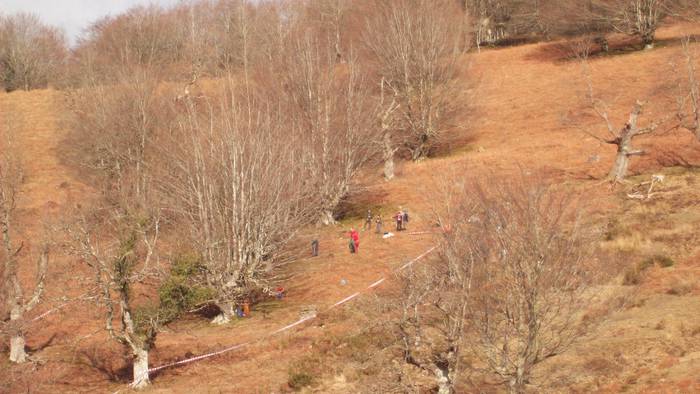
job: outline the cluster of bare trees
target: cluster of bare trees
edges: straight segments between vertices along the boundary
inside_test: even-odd
[[[639,38],[645,48],[650,49],[653,45],[656,31],[667,17],[686,18],[696,18],[698,14],[698,5],[696,1],[674,0],[601,0],[583,1],[499,0],[460,0],[461,5],[473,16],[471,27],[476,44],[493,44],[510,40],[541,38],[587,34],[598,35],[603,41],[606,34],[615,32],[625,34]]]
[[[4,305],[0,305],[0,324],[3,332],[10,336],[10,361],[20,363],[27,361],[24,338],[26,327],[25,314],[31,311],[39,304],[44,291],[48,264],[49,248],[48,243],[25,247],[39,253],[36,265],[34,286],[29,297],[25,297],[25,290],[19,278],[20,269],[28,259],[32,258],[31,253],[23,253],[25,246],[24,242],[19,240],[18,232],[15,226],[18,221],[18,209],[17,204],[21,197],[20,190],[24,180],[23,165],[14,145],[13,130],[9,123],[2,125],[0,132],[0,233],[2,237],[2,247],[0,254],[2,258],[2,273],[0,294]]]
[[[433,374],[440,393],[455,393],[461,371],[469,369],[499,376],[511,392],[520,393],[530,386],[533,368],[544,359],[562,352],[585,332],[590,322],[583,319],[583,310],[594,305],[595,287],[603,271],[599,260],[595,258],[596,230],[584,221],[584,212],[573,195],[553,188],[524,175],[514,180],[499,180],[488,184],[452,179],[454,186],[447,186],[436,213],[444,232],[440,246],[441,253],[436,261],[404,275],[400,317],[396,325],[406,362]],[[473,360],[467,366],[463,361],[465,357]]]
[[[57,29],[43,24],[35,15],[20,13],[8,16],[0,15],[0,84],[7,91],[21,89],[26,90],[44,87],[51,82],[62,72],[67,56],[66,42],[62,33]]]

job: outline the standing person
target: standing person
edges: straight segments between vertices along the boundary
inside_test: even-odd
[[[401,231],[403,228],[403,212],[400,210],[396,213],[395,217],[396,223],[396,229],[397,231]]]
[[[403,215],[402,222],[404,231],[405,230],[407,229],[407,225],[409,220],[409,218],[407,210],[406,211],[404,208],[402,217]]]
[[[351,237],[354,243],[355,253],[359,252],[359,232],[353,229],[351,233]]]
[[[366,230],[371,230],[372,222],[372,218],[373,218],[372,214],[371,209],[368,209],[367,211],[366,220],[363,229]]]
[[[318,256],[319,244],[318,238],[311,241],[311,251],[312,257],[314,257]]]
[[[351,254],[357,252],[355,240],[355,231],[352,227],[349,233],[349,245],[348,243],[349,249]]]
[[[376,219],[376,233],[378,234],[382,234],[382,227],[383,223],[381,218],[382,217],[378,215]]]
[[[354,241],[351,236],[349,239],[349,243],[348,244],[349,250],[352,255],[353,253],[354,255],[355,251]]]

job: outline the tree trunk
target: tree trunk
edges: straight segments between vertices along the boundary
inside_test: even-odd
[[[420,141],[417,147],[412,150],[412,160],[414,161],[418,161],[422,160],[427,157],[427,136],[423,136]]]
[[[150,382],[148,368],[149,361],[148,360],[149,355],[148,350],[142,349],[135,349],[134,354],[135,358],[133,364],[133,377],[132,388],[139,389],[144,388],[150,385]]]
[[[384,170],[384,176],[386,181],[393,179],[395,175],[394,170],[394,156],[395,150],[392,145],[390,133],[385,132],[383,138],[383,148]]]
[[[336,223],[333,213],[331,210],[324,210],[321,215],[321,219],[320,220],[323,225],[331,225]]]
[[[435,370],[436,379],[438,384],[438,394],[452,394],[455,392],[454,389],[453,384],[449,376],[449,372],[447,369],[443,369],[439,367],[436,367]]]
[[[610,173],[610,177],[613,181],[618,182],[622,181],[626,175],[629,163],[629,156],[625,151],[618,147],[618,152],[612,169]]]
[[[642,40],[644,47],[645,50],[649,50],[654,48],[654,40],[655,32],[651,31],[653,32],[645,32],[642,36]]]
[[[220,308],[221,313],[212,320],[212,324],[222,325],[230,322],[235,315],[235,304],[227,302],[225,303],[221,303],[215,304]]]
[[[512,377],[510,381],[509,388],[509,392],[512,394],[520,394],[524,392],[525,380],[524,371],[522,367],[517,368],[516,376]]]
[[[24,363],[27,359],[27,355],[25,351],[25,340],[23,335],[21,331],[16,331],[13,335],[10,341],[10,361],[16,363]]]

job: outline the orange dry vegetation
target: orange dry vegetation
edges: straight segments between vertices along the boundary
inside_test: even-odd
[[[646,181],[652,173],[664,173],[667,180],[652,201],[640,202],[626,198],[627,185],[612,191],[601,182],[612,164],[615,149],[583,134],[575,125],[605,131],[598,119],[581,115],[585,102],[585,84],[579,64],[547,57],[546,44],[534,44],[465,55],[461,65],[467,102],[460,120],[466,127],[455,131],[445,152],[439,158],[399,165],[397,181],[384,184],[377,169],[367,170],[360,180],[363,187],[349,203],[352,212],[361,212],[368,207],[380,207],[388,229],[390,215],[401,206],[409,208],[412,230],[431,230],[432,189],[451,171],[475,177],[521,168],[540,171],[587,194],[601,223],[615,221],[615,228],[603,246],[630,268],[651,253],[665,253],[676,263],[669,268],[654,266],[641,273],[638,291],[602,325],[562,355],[550,358],[536,370],[536,381],[549,391],[616,392],[623,390],[661,392],[700,392],[700,236],[699,171],[691,169],[663,167],[700,165],[700,144],[688,132],[676,131],[636,141],[649,155],[632,160],[632,181]],[[360,254],[348,255],[345,234],[350,226],[361,228],[363,219],[354,216],[336,227],[307,229],[306,235],[320,234],[321,255],[317,258],[301,260],[288,267],[287,299],[255,307],[252,317],[224,327],[213,327],[201,318],[189,317],[160,334],[150,360],[154,366],[256,338],[298,319],[300,312],[313,306],[319,310],[365,287],[433,244],[429,235],[413,236],[405,232],[385,241],[369,232],[361,232]],[[365,298],[281,335],[225,355],[157,374],[151,392],[279,392],[286,389],[290,371],[302,360],[323,363],[313,386],[320,392],[359,392],[374,375],[341,349],[349,343],[361,352],[364,342],[356,340],[369,322],[362,312],[369,294]],[[0,392],[109,392],[127,389],[128,363],[101,329],[100,315],[90,303],[75,303],[30,328],[27,343],[40,363],[11,367],[3,355],[0,366]],[[30,245],[41,230],[40,219],[60,214],[90,194],[90,190],[60,159],[64,132],[57,121],[63,110],[61,93],[51,90],[0,94],[0,120],[12,126],[25,159],[27,177],[20,206],[21,237]],[[610,103],[612,120],[621,127],[636,99],[648,100],[642,124],[673,110],[673,87],[663,83],[674,77],[671,61],[680,62],[680,35],[700,32],[696,26],[678,25],[659,31],[660,47],[650,51],[590,59],[596,95]],[[61,295],[76,296],[87,290],[79,280],[82,268],[78,262],[58,255],[52,261],[47,301],[34,313],[38,314],[59,303]],[[32,283],[32,257],[26,252],[22,280]]]

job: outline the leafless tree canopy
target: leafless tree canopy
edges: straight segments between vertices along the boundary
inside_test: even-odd
[[[448,127],[449,116],[455,99],[453,85],[457,69],[456,60],[460,50],[461,34],[457,33],[461,25],[459,17],[460,12],[452,2],[437,3],[430,1],[418,0],[414,1],[402,0],[384,3],[369,22],[363,38],[374,59],[378,73],[390,94],[394,95],[399,106],[393,115],[397,117],[397,129],[401,132],[396,137],[396,143],[406,147],[415,161],[426,157],[435,141]]]
[[[600,267],[593,255],[595,248],[595,235],[582,219],[582,214],[572,196],[522,179],[493,187],[477,186],[473,191],[473,214],[447,237],[461,235],[466,248],[464,257],[473,263],[472,301],[468,307],[470,336],[468,340],[475,352],[492,371],[504,378],[513,392],[522,392],[529,382],[533,367],[546,358],[562,352],[582,333],[581,313],[591,302],[596,276],[600,274]]]
[[[374,109],[369,90],[357,63],[351,54],[346,55],[346,63],[337,66],[334,46],[325,45],[308,32],[292,39],[281,60],[284,68],[281,72],[279,90],[283,92],[285,109],[294,133],[302,144],[303,150],[297,159],[305,165],[309,174],[308,181],[317,189],[322,206],[318,216],[324,224],[334,223],[333,213],[339,203],[348,194],[354,175],[373,153],[376,132],[373,116]]]
[[[524,176],[518,180],[490,180],[489,185],[454,179],[453,186],[447,186],[436,210],[437,218],[444,231],[440,245],[440,259],[424,269],[418,269],[405,275],[401,317],[398,324],[406,362],[434,373],[440,392],[453,392],[459,373],[461,356],[470,355],[481,361],[472,365],[502,378],[512,392],[523,392],[531,380],[533,367],[546,358],[561,353],[577,338],[585,332],[587,325],[582,319],[582,312],[593,303],[594,287],[603,276],[598,260],[594,257],[596,233],[584,220],[576,198]]]
[[[178,118],[172,136],[172,144],[164,154],[168,156],[170,177],[165,178],[162,187],[172,198],[174,212],[183,218],[197,251],[202,257],[206,266],[205,283],[217,290],[216,303],[223,312],[224,322],[232,316],[236,305],[253,293],[266,288],[266,275],[274,264],[280,261],[282,247],[294,236],[301,226],[309,223],[318,212],[313,181],[309,176],[300,151],[299,136],[288,132],[286,120],[278,105],[249,100],[243,95],[232,94],[209,100],[201,104],[190,102]]]
[[[45,87],[51,82],[62,69],[67,57],[67,52],[65,39],[61,32],[42,23],[35,15],[22,13],[9,16],[0,15],[0,83],[5,90],[10,91],[20,89],[26,90]]]

